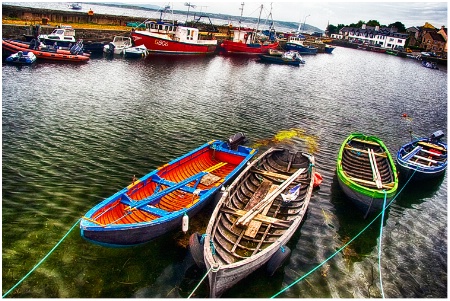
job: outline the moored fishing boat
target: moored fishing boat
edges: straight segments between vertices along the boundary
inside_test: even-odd
[[[204,39],[199,34],[199,29],[175,24],[175,22],[171,22],[163,21],[162,16],[171,6],[166,6],[161,12],[159,21],[149,21],[145,22],[145,30],[132,29],[131,36],[134,42],[135,46],[139,46],[144,45],[147,49],[149,53],[162,54],[210,54],[214,53],[217,47],[217,40],[211,36],[211,39]]]
[[[245,141],[245,137],[241,132],[229,138],[227,142],[214,140],[199,147],[153,171],[96,205],[85,214],[80,224],[81,236],[91,242],[106,246],[130,246],[145,243],[169,231],[180,228],[187,218],[191,218],[204,207],[211,198],[221,187],[235,176],[256,153],[256,150],[240,145]]]
[[[11,55],[6,58],[6,62],[12,64],[29,64],[27,65],[33,64],[36,60],[37,59],[34,53],[28,51],[22,52],[24,51],[19,51],[16,53]]]
[[[217,40],[199,39],[199,30],[196,28],[177,25],[162,21],[150,21],[145,23],[146,27],[146,30],[133,30],[131,36],[136,46],[144,45],[150,53],[173,54],[211,54],[215,52],[217,45]]]
[[[266,264],[267,272],[271,275],[279,268],[289,255],[290,251],[286,244],[299,227],[305,215],[309,203],[313,188],[315,170],[313,156],[299,152],[294,152],[281,148],[271,148],[249,165],[233,182],[223,193],[209,221],[202,245],[196,232],[191,236],[190,243],[191,253],[199,266],[205,264],[208,271],[210,294],[211,298],[219,297],[229,288],[259,268]]]
[[[76,62],[86,62],[91,58],[87,55],[75,54],[68,54],[59,52],[55,50],[52,51],[48,50],[39,50],[30,48],[29,44],[27,47],[16,45],[18,44],[4,39],[2,41],[2,48],[7,51],[14,53],[20,51],[24,51],[22,52],[28,51],[32,52],[38,59],[53,60],[57,61]]]
[[[382,209],[385,197],[387,201],[394,197],[398,187],[398,177],[396,167],[392,158],[386,146],[381,140],[374,136],[367,136],[363,134],[355,133],[348,136],[341,146],[338,154],[336,171],[339,184],[346,195],[365,213],[365,218],[370,213]]]
[[[258,28],[260,20],[262,9],[263,11],[263,5],[261,5],[261,10],[256,29],[237,27],[233,29],[233,40],[224,40],[220,45],[223,50],[228,53],[256,54],[261,54],[268,53],[270,49],[277,49],[279,45],[278,41],[269,41],[267,36],[263,34],[258,32]],[[272,28],[268,30],[269,34],[269,37],[272,36],[273,29]],[[241,14],[241,19],[242,17],[244,3],[242,3]]]
[[[447,166],[447,144],[441,141],[444,136],[443,131],[437,131],[429,137],[419,138],[412,141],[404,145],[398,150],[396,159],[401,175],[408,179],[411,175],[416,180],[424,180],[438,177],[445,173]]]

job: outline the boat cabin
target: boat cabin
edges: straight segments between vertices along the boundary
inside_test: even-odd
[[[61,27],[63,28],[58,28],[53,30],[51,34],[48,35],[44,38],[50,39],[56,41],[65,41],[74,43],[76,42],[75,37],[75,30],[71,27]]]
[[[241,42],[247,44],[253,43],[251,42],[254,41],[256,37],[256,34],[253,29],[247,28],[235,28],[233,31],[233,42]]]
[[[299,45],[303,45],[303,39],[295,36],[291,36],[289,37],[287,42],[290,43],[298,44]]]
[[[145,23],[146,27],[146,30],[152,33],[163,34],[175,34],[175,33],[177,26],[171,23],[159,21],[158,22],[152,21],[150,21]]]

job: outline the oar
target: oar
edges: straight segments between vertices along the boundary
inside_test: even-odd
[[[182,187],[195,180],[199,179],[204,176],[204,175],[217,169],[227,164],[226,162],[221,162],[203,171],[184,180],[176,184],[150,196],[150,197],[137,201],[139,203],[135,205],[137,206],[132,207],[130,206],[129,210],[139,209],[140,208],[147,205],[151,202],[164,196]]]
[[[256,205],[244,215],[237,220],[236,225],[246,225],[260,212],[268,205],[272,203],[275,198],[283,191],[302,173],[307,169],[302,168],[298,170],[278,187],[278,188],[265,197],[261,202]]]

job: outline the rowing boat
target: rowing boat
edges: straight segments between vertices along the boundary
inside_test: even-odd
[[[185,222],[201,210],[218,190],[235,176],[244,168],[246,163],[256,154],[257,150],[241,145],[245,140],[245,136],[241,133],[237,133],[226,141],[214,140],[203,145],[149,173],[98,204],[86,213],[80,222],[81,236],[87,240],[100,245],[113,247],[120,246],[130,246],[145,243],[168,232],[177,228],[181,229]]]
[[[396,167],[392,158],[386,146],[381,140],[374,136],[367,136],[363,134],[356,133],[350,135],[342,144],[338,155],[336,172],[339,184],[346,195],[361,209],[365,212],[365,218],[369,213],[377,211],[383,208],[384,199],[389,200],[395,195],[398,187],[398,179]]]
[[[447,144],[441,141],[444,134],[442,131],[437,131],[429,137],[419,138],[404,145],[398,150],[396,158],[400,173],[403,177],[408,178],[412,176],[415,180],[424,180],[438,177],[445,173],[447,165]]]
[[[203,247],[195,232],[190,240],[190,250],[198,266],[207,265],[211,298],[219,297],[229,288],[265,264],[268,272],[271,276],[289,256],[290,251],[286,244],[298,228],[305,215],[312,194],[315,170],[313,156],[298,152],[292,152],[287,149],[271,148],[248,166],[233,182],[224,192],[210,219],[203,241]],[[198,257],[199,245],[203,254],[203,259]]]

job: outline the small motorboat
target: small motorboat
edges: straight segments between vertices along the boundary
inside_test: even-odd
[[[280,64],[291,65],[299,66],[300,64],[304,64],[306,63],[301,56],[297,51],[289,51],[282,53],[282,55],[274,55],[260,54],[259,56],[261,61],[263,62]]]
[[[140,45],[142,46],[138,46],[127,48],[126,47],[123,51],[123,56],[126,58],[139,58],[144,57],[148,55],[148,49],[144,46],[146,45]]]
[[[402,176],[407,177],[413,176],[415,180],[424,180],[439,177],[444,173],[447,166],[447,144],[441,141],[444,136],[443,131],[437,131],[429,137],[416,139],[402,146],[397,153],[397,163],[399,167],[400,173]]]
[[[126,49],[132,47],[132,41],[130,37],[119,36],[115,36],[113,40],[113,41],[106,45],[105,44],[103,50],[105,54],[111,55],[116,54],[120,55],[123,54],[124,49]]]
[[[8,63],[15,64],[33,64],[37,59],[37,58],[33,52],[27,51],[17,51],[19,52],[10,55],[10,56],[6,58],[6,62]]]
[[[436,69],[440,69],[436,66],[438,65],[434,62],[432,62],[424,60],[422,62],[422,66],[427,67],[425,68]]]

